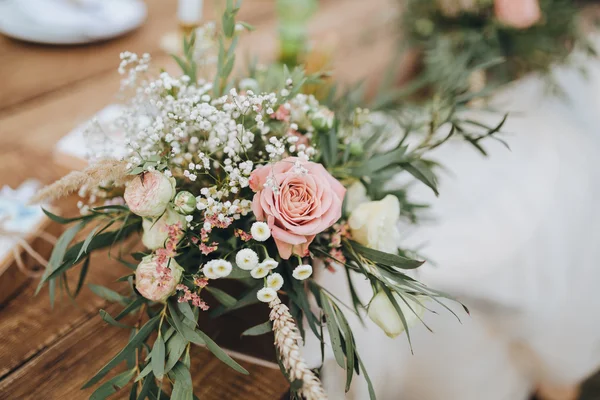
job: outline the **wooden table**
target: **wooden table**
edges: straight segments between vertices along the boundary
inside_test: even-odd
[[[157,65],[173,66],[168,56],[159,50],[159,39],[167,32],[176,29],[174,1],[148,0],[149,16],[147,23],[137,31],[118,39],[88,46],[57,47],[29,44],[0,37],[0,185],[17,186],[29,176],[48,184],[69,171],[53,163],[52,151],[55,144],[60,138],[113,100],[118,87],[119,77],[116,71],[120,51],[150,52]],[[80,390],[81,385],[112,357],[126,343],[128,332],[105,324],[98,316],[98,309],[114,310],[114,306],[106,303],[85,288],[75,304],[64,298],[52,309],[45,289],[35,297],[36,280],[19,279],[14,281],[19,290],[0,306],[0,400],[85,399],[94,389]],[[312,38],[318,39],[335,37],[333,68],[338,79],[348,82],[380,76],[392,53],[393,43],[391,37],[381,34],[381,26],[389,24],[388,0],[327,0],[321,2],[319,11],[310,26]],[[195,392],[201,399],[279,399],[287,392],[289,386],[279,370],[241,361],[251,376],[245,376],[232,371],[204,349],[196,348],[192,368]],[[242,54],[256,51],[266,62],[275,55],[277,22],[274,17],[274,0],[246,1],[239,18],[256,26],[257,30],[241,41]],[[121,266],[102,254],[96,254],[87,281],[109,286],[124,273]],[[70,199],[60,204],[64,211],[73,213],[74,201]],[[124,390],[114,398],[127,398]],[[208,9],[208,17],[214,15],[214,10]],[[210,9],[214,2],[207,2]]]

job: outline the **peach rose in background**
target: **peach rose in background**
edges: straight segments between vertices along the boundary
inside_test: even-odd
[[[252,204],[253,211],[258,221],[267,221],[281,257],[286,260],[293,254],[304,256],[308,254],[308,247],[316,235],[331,227],[341,216],[342,210],[342,204],[346,190],[343,185],[329,174],[321,164],[300,160],[294,157],[290,157],[271,165],[266,165],[258,168],[252,172],[250,179],[250,188],[256,192]]]
[[[128,183],[124,193],[124,198],[131,211],[135,214],[144,217],[158,217],[164,213],[168,204],[175,194],[174,181],[166,176],[162,173],[155,171],[147,172],[133,179]]]
[[[541,12],[538,0],[494,0],[495,10],[495,14],[498,20],[505,25],[520,29],[528,28],[540,20],[541,16]]]

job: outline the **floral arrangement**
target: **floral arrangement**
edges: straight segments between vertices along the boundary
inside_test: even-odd
[[[371,397],[375,396],[343,309],[343,305],[313,279],[313,273],[359,274],[370,281],[376,294],[369,304],[361,304],[350,279],[349,289],[353,295],[352,313],[368,309],[368,315],[391,337],[399,336],[425,309],[425,299],[438,302],[441,295],[406,274],[422,264],[411,251],[399,248],[398,219],[415,217],[403,188],[385,186],[392,176],[403,173],[438,193],[433,163],[423,156],[455,135],[480,147],[479,141],[500,131],[501,124],[480,134],[471,133],[454,112],[454,105],[439,101],[416,112],[412,108],[396,115],[397,130],[376,121],[384,115],[348,105],[336,112],[302,91],[303,85],[319,81],[316,76],[305,76],[301,68],[290,71],[285,67],[278,89],[264,88],[275,83],[256,72],[253,78],[231,79],[238,37],[249,25],[234,20],[240,6],[228,1],[218,39],[216,72],[210,80],[198,77],[194,38],[184,40],[184,56],[176,59],[184,74],[152,73],[149,55],[120,54],[123,92],[131,94],[117,123],[127,136],[128,156],[121,160],[110,158],[111,149],[97,150],[97,159],[84,171],[71,173],[38,193],[36,200],[53,200],[78,191],[81,216],[64,218],[45,211],[52,220],[71,225],[58,240],[39,288],[49,284],[51,302],[58,287],[75,297],[82,288],[90,263],[90,255],[97,250],[119,248],[117,259],[132,272],[120,279],[124,295],[102,286],[89,285],[96,294],[125,306],[117,316],[101,311],[101,317],[112,326],[133,330],[128,344],[83,387],[95,385],[125,359],[128,369],[98,386],[92,398],[105,398],[133,381],[131,398],[192,399],[189,346],[202,345],[237,372],[248,373],[198,326],[199,315],[215,306],[226,311],[255,303],[265,303],[264,323],[247,329],[247,336],[274,332],[276,354],[293,392],[307,399],[327,398],[317,376],[303,361],[300,349],[307,328],[324,343],[327,329],[337,362],[347,373],[347,389],[358,372],[369,382]],[[223,290],[222,281],[229,278],[244,283],[246,290],[239,299]],[[77,288],[70,290],[65,276],[81,265]],[[132,327],[120,321],[134,312],[139,321]],[[441,139],[435,135],[443,125],[451,128]],[[144,250],[137,251],[136,238],[141,238]],[[84,240],[74,242],[77,234],[84,234]]]
[[[494,86],[510,82],[529,72],[539,72],[547,75],[552,64],[567,62],[572,49],[578,45],[593,55],[594,51],[588,43],[581,29],[576,5],[570,0],[468,0],[464,1],[446,0],[409,0],[405,5],[400,24],[402,32],[402,42],[423,51],[423,78],[426,83],[442,86],[447,89],[463,91],[470,89],[481,91],[487,82]]]

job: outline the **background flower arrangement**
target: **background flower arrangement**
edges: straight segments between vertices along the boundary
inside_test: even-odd
[[[294,392],[308,399],[326,398],[317,376],[304,363],[299,350],[305,330],[309,329],[325,344],[325,328],[339,366],[347,371],[347,389],[357,372],[369,381],[340,302],[310,278],[315,269],[338,273],[359,273],[369,280],[377,293],[369,306],[353,295],[352,313],[368,307],[370,316],[391,337],[397,336],[425,310],[424,300],[444,296],[408,276],[406,272],[423,264],[408,250],[398,248],[397,220],[402,217],[415,218],[415,206],[408,201],[405,188],[385,186],[393,176],[404,172],[437,192],[434,164],[423,156],[453,136],[461,137],[483,150],[478,142],[499,132],[501,125],[489,128],[457,117],[455,100],[437,96],[433,103],[417,108],[400,103],[398,96],[389,94],[378,100],[375,109],[393,108],[393,112],[371,112],[355,106],[363,100],[358,90],[339,99],[333,90],[324,103],[302,92],[304,85],[319,83],[320,74],[306,76],[301,68],[283,69],[283,79],[273,79],[268,69],[256,69],[245,79],[231,80],[239,34],[250,26],[234,20],[240,6],[229,1],[221,22],[214,79],[208,81],[198,76],[194,37],[184,42],[184,57],[176,58],[184,75],[152,74],[148,57],[123,52],[119,71],[124,75],[123,90],[132,93],[119,124],[127,134],[129,154],[123,162],[107,158],[111,149],[98,153],[98,160],[83,172],[74,172],[38,193],[38,199],[55,199],[76,191],[86,200],[80,203],[81,216],[68,219],[46,212],[52,220],[73,225],[59,238],[40,286],[48,283],[52,302],[58,287],[75,297],[84,283],[93,251],[106,249],[132,271],[119,280],[130,288],[127,296],[101,286],[90,286],[98,295],[125,306],[116,317],[100,311],[105,322],[132,331],[130,342],[84,386],[95,385],[124,360],[128,369],[99,386],[92,398],[105,398],[134,380],[131,391],[133,397],[193,398],[190,370],[190,344],[204,345],[217,357],[240,373],[248,373],[197,326],[199,314],[210,309],[204,295],[208,292],[227,310],[258,302],[267,303],[271,310],[264,323],[248,329],[246,334],[255,335],[274,331],[277,356]],[[239,279],[248,289],[238,299],[219,288],[220,279]],[[81,264],[77,288],[68,288],[66,274]],[[132,251],[132,240],[140,232],[145,251]],[[134,326],[123,324],[122,319],[135,312],[139,318]],[[83,230],[89,232],[83,241],[73,243],[75,236]],[[289,300],[289,307],[282,303],[283,296]],[[442,127],[449,129],[440,137]]]
[[[582,47],[591,54],[595,53],[585,37],[578,23],[578,9],[572,0],[473,0],[461,1],[441,0],[411,1],[406,2],[401,24],[403,43],[422,51],[423,77],[427,84],[433,84],[448,89],[463,91],[473,88],[479,92],[488,83],[494,86],[510,82],[530,72],[549,73],[551,65],[566,62],[571,50],[576,46]]]

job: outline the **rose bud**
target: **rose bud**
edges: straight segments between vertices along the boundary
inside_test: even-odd
[[[167,211],[157,220],[152,220],[144,219],[142,223],[143,230],[142,241],[147,248],[153,250],[165,247],[166,242],[169,237],[169,226],[179,224],[177,231],[177,236],[173,238],[178,242],[184,235],[184,229],[186,226],[186,221],[184,216],[167,208]]]
[[[159,262],[159,257],[150,255],[143,258],[136,270],[135,275],[135,285],[138,292],[147,299],[157,302],[165,302],[176,291],[176,287],[181,280],[183,268],[172,257],[163,262],[163,267]]]
[[[174,202],[174,206],[177,211],[185,215],[193,213],[196,207],[197,202],[195,197],[190,192],[186,191],[180,191],[175,197]]]
[[[170,179],[162,173],[155,171],[151,171],[143,174],[129,182],[125,190],[124,198],[131,211],[135,214],[144,217],[158,217],[163,213],[174,194],[174,180]]]
[[[371,299],[368,309],[368,317],[383,330],[388,337],[394,338],[400,335],[406,329],[393,304],[384,291],[380,291]],[[393,291],[392,295],[399,307],[406,321],[408,327],[414,325],[422,316],[424,312],[424,307],[420,304],[408,298],[404,298],[409,305],[410,303],[410,308],[401,297]]]

